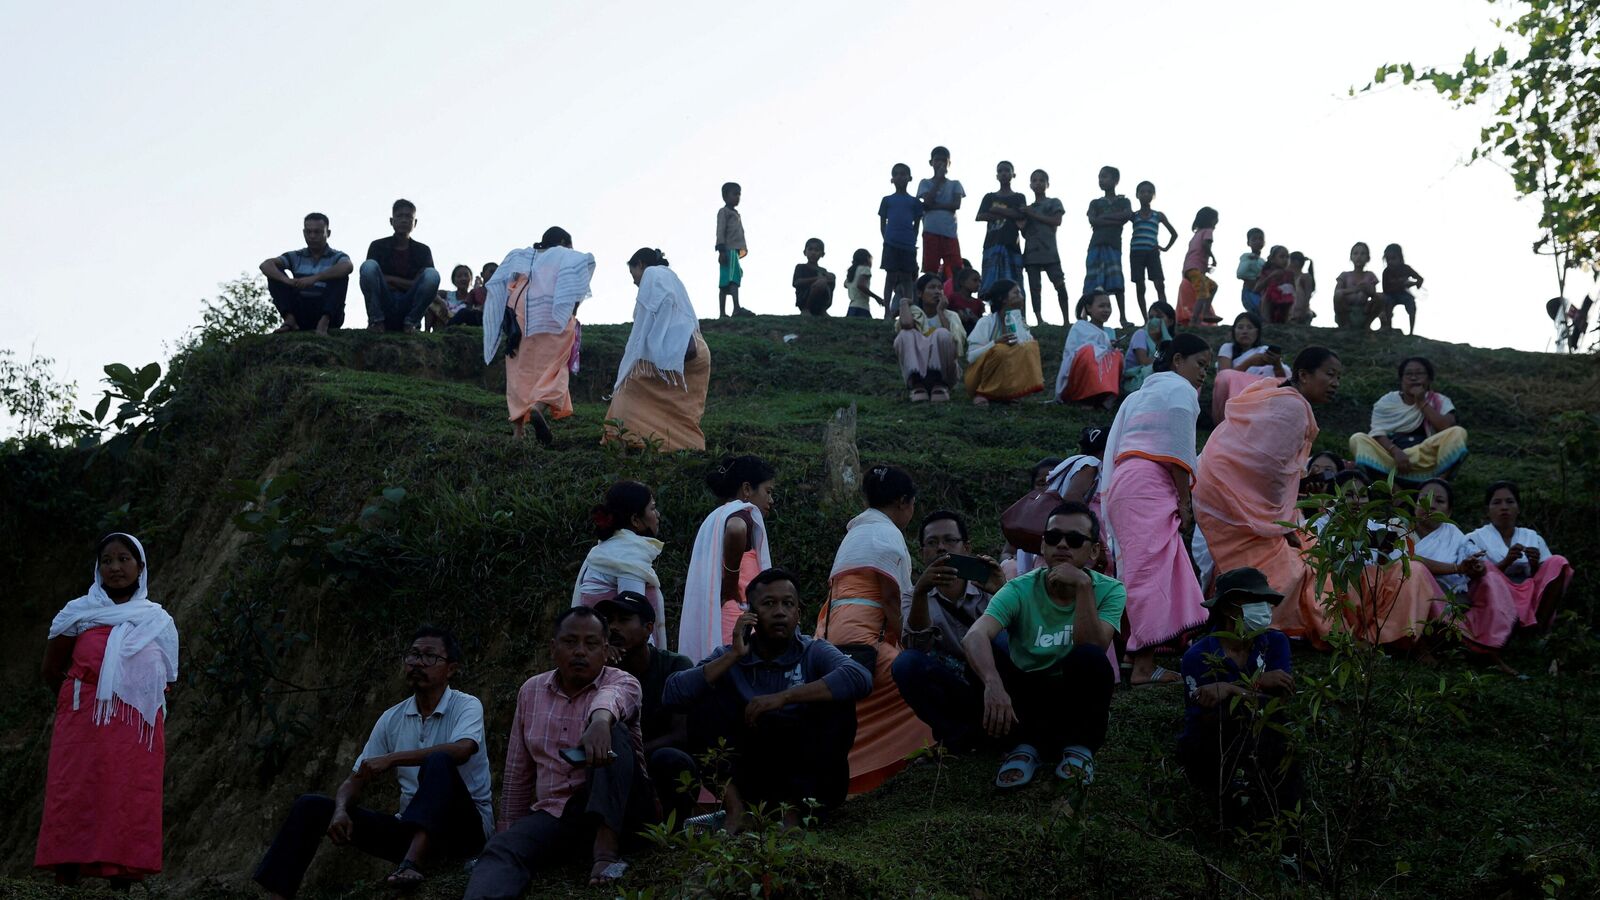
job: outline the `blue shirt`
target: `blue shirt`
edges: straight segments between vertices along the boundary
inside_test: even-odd
[[[729,683],[745,703],[758,696],[776,693],[821,679],[829,685],[834,701],[854,701],[865,697],[872,689],[872,673],[825,640],[797,635],[784,653],[770,660],[763,659],[752,648],[720,679]],[[662,702],[669,709],[685,711],[710,694],[715,686],[706,681],[705,665],[731,651],[731,645],[722,645],[696,667],[669,675],[663,691]]]
[[[883,236],[885,244],[902,249],[915,249],[918,233],[918,224],[923,217],[923,207],[921,201],[909,194],[897,193],[883,197],[878,213],[885,222]]]
[[[321,257],[313,257],[308,248],[288,251],[278,257],[279,264],[294,278],[316,275],[325,272],[340,262],[349,262],[349,256],[328,246]],[[326,289],[328,282],[319,280],[310,288],[302,292],[307,295],[319,293]]]
[[[1288,638],[1280,631],[1268,630],[1257,637],[1246,659],[1246,666],[1242,669],[1226,656],[1217,637],[1209,634],[1196,641],[1184,654],[1180,668],[1185,687],[1186,707],[1183,729],[1179,737],[1180,743],[1192,737],[1197,732],[1199,719],[1208,712],[1194,701],[1193,694],[1201,686],[1216,683],[1234,683],[1263,671],[1292,671],[1292,659]]]

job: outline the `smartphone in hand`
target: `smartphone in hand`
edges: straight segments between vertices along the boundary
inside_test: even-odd
[[[995,570],[991,564],[977,557],[952,554],[944,558],[944,564],[956,570],[957,574],[963,579],[981,584],[986,583]]]
[[[583,765],[587,762],[587,755],[585,750],[581,747],[569,747],[560,749],[559,755],[565,760],[574,766]]]

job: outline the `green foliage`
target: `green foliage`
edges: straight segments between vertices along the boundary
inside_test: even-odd
[[[202,300],[201,324],[193,328],[178,340],[175,356],[186,355],[202,345],[229,345],[246,336],[263,334],[274,330],[283,320],[271,301],[263,276],[257,274],[242,274],[232,280],[220,283],[218,296]]]
[[[54,445],[68,443],[82,436],[86,430],[73,413],[76,397],[75,386],[57,380],[53,370],[56,360],[33,354],[24,362],[11,349],[0,349],[0,408],[15,421],[16,435],[6,443],[42,440]]]
[[[171,410],[165,405],[171,397],[171,386],[161,381],[162,366],[153,362],[135,371],[121,362],[104,366],[106,376],[103,380],[108,386],[94,411],[80,410],[78,415],[96,431],[109,427],[114,433],[113,437],[99,448],[120,459],[137,445],[154,452],[159,446],[162,430],[171,419]],[[116,403],[115,415],[107,422],[113,403]]]
[[[1515,17],[1495,23],[1512,37],[1512,50],[1503,44],[1487,54],[1469,50],[1459,66],[1436,68],[1403,63],[1381,65],[1363,92],[1397,77],[1402,84],[1425,83],[1456,106],[1489,104],[1493,111],[1471,159],[1493,157],[1505,163],[1518,193],[1540,197],[1542,236],[1533,251],[1554,257],[1558,284],[1563,292],[1568,271],[1580,267],[1593,270],[1600,252],[1600,205],[1595,202],[1600,183],[1595,157],[1600,121],[1600,0],[1489,0],[1496,5],[1515,9]]]

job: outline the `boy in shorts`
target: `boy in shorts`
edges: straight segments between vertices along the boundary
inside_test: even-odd
[[[1037,324],[1043,324],[1041,274],[1047,275],[1054,288],[1065,322],[1072,322],[1057,242],[1057,230],[1064,216],[1064,207],[1059,199],[1046,197],[1045,193],[1049,185],[1048,175],[1042,168],[1031,172],[1029,184],[1035,199],[1023,209],[1022,233],[1025,240],[1023,259],[1034,314]]]
[[[1155,195],[1155,188],[1152,182],[1142,181],[1136,188],[1136,195],[1141,207],[1133,214],[1129,251],[1130,276],[1136,287],[1137,301],[1142,314],[1148,322],[1145,281],[1147,276],[1154,285],[1159,302],[1165,303],[1164,276],[1160,254],[1170,249],[1178,238],[1178,234],[1164,213],[1154,210],[1151,205]],[[1163,225],[1170,235],[1165,247],[1159,244],[1159,229]]]
[[[900,298],[912,296],[917,275],[916,243],[919,225],[924,215],[922,202],[908,193],[907,188],[911,178],[909,165],[898,163],[891,168],[891,179],[895,192],[881,199],[878,212],[883,243],[881,267],[885,273],[883,296],[886,301],[886,318],[895,318],[898,314]]]
[[[948,280],[960,267],[961,255],[957,233],[956,213],[959,209],[965,193],[961,183],[946,177],[950,161],[950,151],[942,146],[937,146],[931,151],[929,163],[934,173],[932,179],[921,179],[916,196],[922,202],[924,211],[923,224],[923,273],[939,272]]]
[[[1133,216],[1131,203],[1125,196],[1114,193],[1121,176],[1119,170],[1111,166],[1105,166],[1099,171],[1098,184],[1104,195],[1091,201],[1086,213],[1092,231],[1087,253],[1083,295],[1087,297],[1101,292],[1116,297],[1122,327],[1132,327],[1126,315],[1124,278],[1121,263],[1121,244],[1122,228]]]
[[[718,212],[715,248],[719,257],[719,317],[727,317],[726,299],[732,297],[734,315],[743,314],[738,297],[739,289],[742,279],[742,267],[740,261],[747,253],[746,241],[741,217],[736,208],[740,202],[742,190],[739,184],[731,182],[722,185],[722,194],[725,204]]]

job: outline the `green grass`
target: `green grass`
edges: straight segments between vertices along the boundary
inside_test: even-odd
[[[657,488],[667,549],[658,562],[673,624],[694,531],[714,501],[702,484],[709,456],[620,454],[597,443],[626,328],[586,328],[583,370],[575,379],[576,415],[557,424],[554,449],[508,438],[500,363],[484,368],[476,329],[407,337],[353,333],[252,338],[198,355],[183,371],[173,426],[160,452],[84,467],[81,453],[0,455],[0,564],[17,574],[18,635],[41,634],[50,613],[82,589],[85,550],[116,508],[151,550],[155,596],[174,610],[184,634],[185,682],[173,695],[167,800],[167,874],[155,886],[168,896],[233,896],[296,793],[335,788],[376,714],[404,691],[391,660],[412,624],[429,619],[458,629],[470,662],[459,683],[487,704],[491,760],[499,767],[516,684],[545,666],[544,643],[589,543],[587,511],[614,478],[634,477]],[[856,802],[806,850],[805,863],[834,895],[921,896],[1103,895],[1206,896],[1238,892],[1204,857],[1263,896],[1281,892],[1255,855],[1212,836],[1169,757],[1181,707],[1174,693],[1119,693],[1097,785],[1071,830],[1052,814],[1053,785],[1002,802],[991,795],[992,759],[918,766]],[[714,376],[705,424],[710,452],[759,452],[779,468],[779,504],[771,525],[775,560],[795,570],[814,608],[851,507],[827,499],[822,426],[837,408],[857,404],[860,458],[904,465],[918,479],[920,508],[950,507],[968,514],[979,549],[999,547],[998,514],[1025,489],[1026,469],[1041,456],[1070,454],[1080,427],[1110,422],[1099,412],[1027,402],[999,408],[910,406],[897,379],[887,324],[760,317],[707,324]],[[1444,723],[1372,824],[1360,891],[1449,897],[1521,892],[1551,870],[1592,891],[1595,881],[1595,659],[1559,680],[1543,674],[1546,654],[1523,638],[1509,657],[1535,680],[1486,678],[1468,705],[1466,724]],[[1523,482],[1526,518],[1581,571],[1571,605],[1591,627],[1598,619],[1592,578],[1600,516],[1577,471],[1561,465],[1559,413],[1600,414],[1600,369],[1595,360],[1482,349],[1413,339],[1281,327],[1272,340],[1292,349],[1317,340],[1337,349],[1347,368],[1339,399],[1318,410],[1321,446],[1342,452],[1405,354],[1429,355],[1471,434],[1472,454],[1458,478],[1462,522],[1482,521],[1481,487],[1504,476]],[[400,519],[373,536],[378,560],[352,583],[306,588],[232,526],[227,484],[286,472],[302,478],[290,500],[318,523],[348,522],[386,486],[407,488]],[[254,744],[272,728],[218,714],[205,668],[218,650],[207,631],[227,587],[282,610],[283,624],[311,640],[268,649],[279,678],[302,689],[283,697],[284,714],[313,726],[290,740],[282,765],[262,767]],[[50,700],[34,680],[31,649],[5,664],[23,687],[0,703],[0,799],[10,808],[0,838],[0,872],[26,878],[39,809]],[[381,867],[325,851],[316,897],[366,896]],[[1431,684],[1438,676],[1397,660],[1382,675],[1399,686]],[[1040,328],[1047,379],[1059,361],[1061,329]],[[582,873],[564,870],[540,881],[538,895],[561,895]],[[428,896],[459,894],[460,879],[440,878]],[[1458,679],[1475,667],[1450,660],[1444,673]],[[635,886],[656,886],[645,856]],[[1565,696],[1567,734],[1553,731]],[[1298,662],[1315,672],[1323,657],[1309,653]]]

